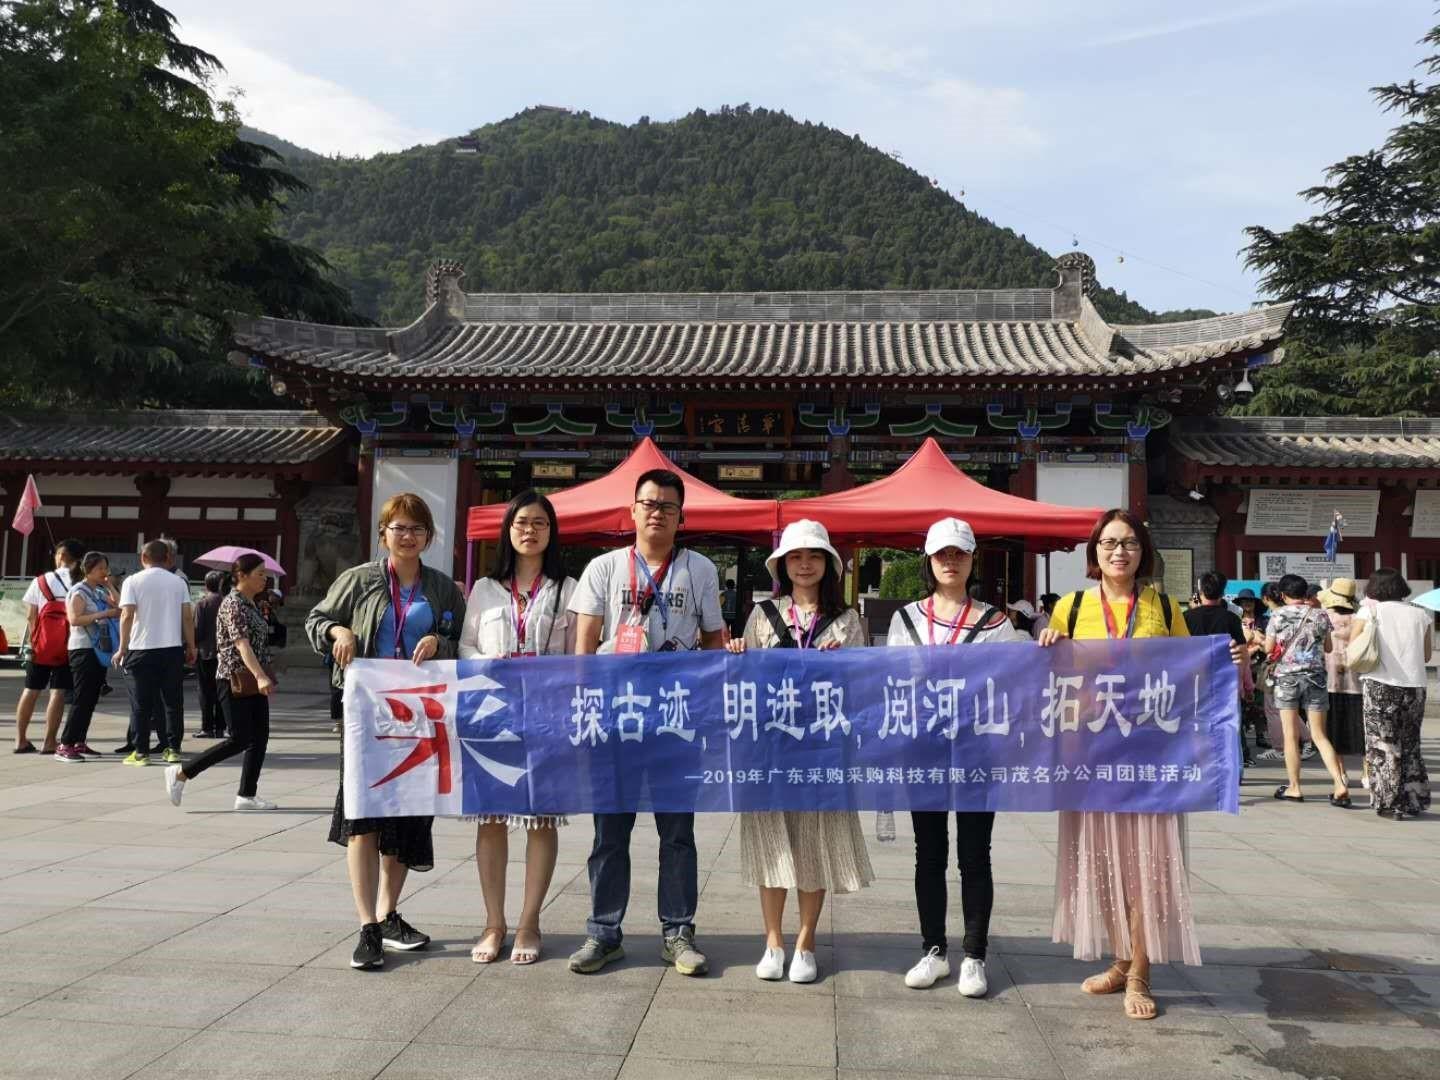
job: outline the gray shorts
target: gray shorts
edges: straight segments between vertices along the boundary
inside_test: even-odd
[[[1328,713],[1329,697],[1325,673],[1298,672],[1298,673],[1276,674],[1273,695],[1275,705],[1282,709],[1297,709],[1303,713],[1308,712]]]

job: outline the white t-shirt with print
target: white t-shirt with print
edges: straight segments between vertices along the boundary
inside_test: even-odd
[[[1406,601],[1388,601],[1375,604],[1363,603],[1355,615],[1357,620],[1377,619],[1379,663],[1372,671],[1362,674],[1361,679],[1399,687],[1426,687],[1426,672],[1424,656],[1425,644],[1432,634],[1434,617],[1432,613]]]
[[[129,644],[130,651],[178,647],[184,644],[182,625],[184,609],[190,606],[190,594],[185,582],[168,570],[160,567],[150,567],[126,576],[122,584],[120,602],[121,608],[134,605],[135,613]]]
[[[905,605],[894,614],[887,635],[887,647],[899,647],[929,644],[929,625],[922,600]],[[1029,640],[1028,636],[1021,634],[1001,611],[998,625],[990,629],[981,630],[970,643],[1009,642]],[[937,618],[934,628],[935,644],[947,641],[953,625],[942,624]],[[919,641],[907,629],[902,612],[908,614]],[[959,642],[963,642],[969,631],[968,627],[960,632]],[[995,621],[996,615],[987,616],[987,623]]]
[[[658,598],[651,606],[648,618],[648,643],[651,652],[667,648],[685,650],[698,648],[701,632],[716,632],[724,627],[717,569],[709,559],[687,548],[678,548],[660,588],[668,611],[664,610]],[[648,583],[631,546],[594,558],[585,569],[571,599],[571,613],[604,617],[599,652],[613,652],[616,628],[623,623],[638,623],[641,617],[631,590],[631,567],[633,558],[636,585],[642,595],[647,591]]]

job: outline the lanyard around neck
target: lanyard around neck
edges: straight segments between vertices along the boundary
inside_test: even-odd
[[[1139,590],[1137,586],[1131,592],[1128,602],[1123,638],[1133,638],[1138,610]],[[1121,637],[1116,626],[1110,604],[1101,586],[1099,593],[1106,629],[1107,638],[1113,639]]]
[[[973,601],[967,596],[966,602],[953,624],[948,638],[943,644],[954,644],[958,641],[961,630],[970,613]],[[927,617],[927,637],[929,645],[936,645],[934,629],[937,621],[934,612],[934,599],[933,594],[927,601],[924,609]],[[942,620],[941,626],[946,625]]]
[[[536,575],[529,590],[527,598],[522,598],[516,578],[513,574],[510,583],[513,620],[516,632],[518,650],[523,652],[526,639],[526,630],[529,614],[533,610],[536,598],[545,580],[543,573]]]
[[[668,603],[662,590],[662,586],[675,557],[675,549],[669,553],[656,574],[652,574],[644,558],[640,556],[636,548],[632,548],[630,562],[630,586],[635,608],[643,622],[648,616],[651,603],[659,607],[663,626],[668,631],[669,612]],[[643,572],[647,583],[644,597],[638,592],[637,563]]]
[[[403,634],[410,609],[420,590],[421,581],[418,575],[407,596],[392,565],[387,561],[386,570],[389,581],[394,624],[393,658],[398,659],[405,659],[404,639]]]
[[[803,650],[812,647],[816,628],[819,618],[819,608],[810,615],[808,626],[802,627],[800,623],[800,616],[798,607],[794,602],[792,597],[792,602],[789,612],[797,641],[798,647]]]

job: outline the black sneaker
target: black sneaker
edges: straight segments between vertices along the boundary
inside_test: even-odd
[[[420,932],[408,923],[396,912],[392,910],[379,925],[384,945],[397,951],[409,951],[426,948],[431,940],[429,936]]]
[[[128,755],[134,751],[134,745],[128,742],[120,747],[113,748],[112,753],[114,754],[123,756]]]
[[[359,935],[359,941],[354,951],[350,964],[351,968],[364,970],[383,967],[384,959],[381,926],[380,922],[363,925]]]

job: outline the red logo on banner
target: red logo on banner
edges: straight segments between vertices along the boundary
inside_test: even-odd
[[[452,775],[448,734],[444,723],[445,711],[444,704],[433,695],[443,695],[448,688],[446,684],[394,689],[383,692],[385,702],[395,720],[403,724],[416,723],[415,711],[395,695],[418,697],[425,718],[433,722],[434,735],[375,735],[376,740],[395,740],[412,741],[416,744],[411,753],[386,775],[371,785],[373,790],[411,771],[432,758],[437,762],[437,794],[445,795],[452,792]]]

